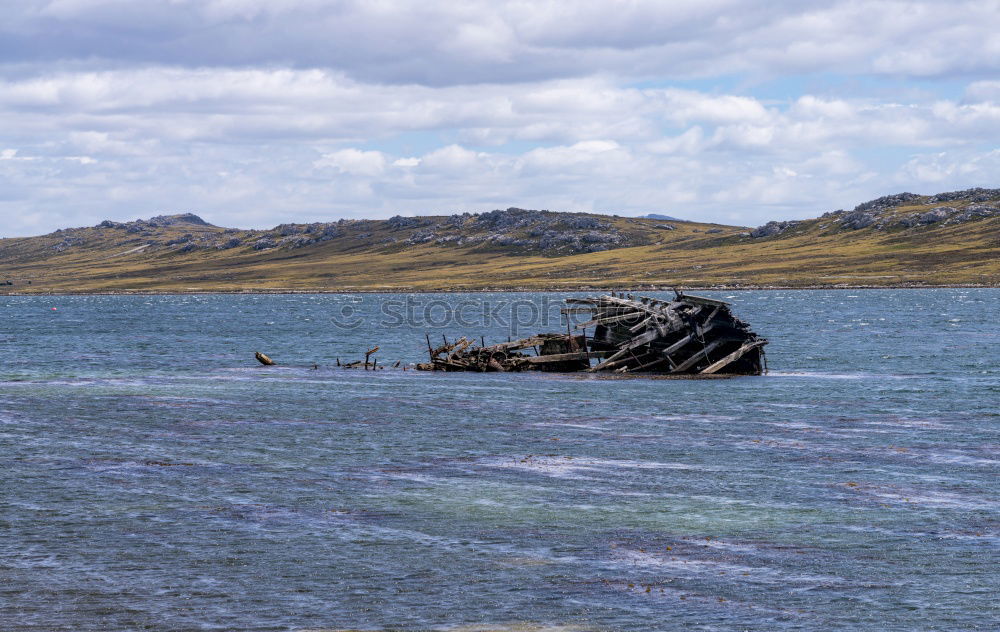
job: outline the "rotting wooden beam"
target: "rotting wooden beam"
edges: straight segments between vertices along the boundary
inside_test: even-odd
[[[524,349],[542,344],[545,340],[545,338],[538,336],[533,336],[533,337],[492,345],[482,348],[491,351],[504,351]]]
[[[643,371],[663,363],[668,363],[672,370],[676,366],[669,355],[662,355],[662,356],[650,362],[642,364],[634,369],[633,372]]]
[[[602,362],[588,369],[588,372],[597,372],[606,368],[612,362],[622,357],[627,353],[628,349],[622,349],[615,352],[610,356],[609,356]]]
[[[716,299],[686,294],[683,294],[679,302],[683,302],[686,301],[692,303],[708,305],[715,305],[726,306],[731,305],[731,303]]]
[[[701,374],[713,374],[743,357],[746,353],[767,343],[761,339],[748,342],[743,345],[739,348],[718,361],[712,364],[701,371]]]
[[[605,325],[640,317],[642,316],[642,312],[637,311],[605,317],[598,317],[575,326],[575,328],[580,329],[600,324]]]
[[[692,354],[689,358],[671,370],[671,373],[678,373],[686,370],[697,364],[698,361],[708,358],[708,353],[716,349],[727,341],[723,339],[715,340],[708,344],[708,345]]]
[[[524,358],[527,363],[532,364],[590,359],[591,358],[605,358],[613,353],[609,351],[577,351],[575,352],[535,356]]]
[[[456,341],[454,345],[450,351],[447,357],[448,361],[453,361],[455,356],[462,351],[469,347],[472,343],[472,341],[463,336],[463,337]]]
[[[637,356],[630,354],[630,357],[613,360],[604,363],[600,370],[603,371],[616,370],[622,367],[628,367],[629,363],[636,362],[637,358],[644,358],[653,354],[655,352],[646,352]],[[643,360],[638,360],[641,364]],[[592,369],[591,372],[597,372]]]
[[[275,362],[271,358],[264,354],[258,351],[255,352],[255,357],[262,365],[269,366],[275,365]]]
[[[630,333],[636,333],[647,327],[654,318],[658,317],[651,315],[645,319],[629,329]]]

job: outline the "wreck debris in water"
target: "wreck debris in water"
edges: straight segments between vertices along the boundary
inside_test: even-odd
[[[568,322],[572,314],[583,314],[586,320],[565,333],[546,333],[501,344],[476,346],[473,340],[465,337],[433,348],[428,337],[429,362],[416,365],[418,370],[438,371],[508,372],[527,371],[612,373],[648,373],[686,375],[759,375],[767,371],[764,348],[768,341],[751,331],[749,325],[732,314],[729,302],[675,292],[675,299],[669,300],[613,293],[593,298],[568,298],[562,311]]]

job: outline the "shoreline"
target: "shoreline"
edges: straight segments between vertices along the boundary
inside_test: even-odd
[[[857,284],[817,285],[720,285],[698,286],[591,286],[526,288],[521,287],[447,288],[441,289],[387,288],[293,289],[289,288],[190,290],[107,290],[0,292],[0,296],[103,296],[218,295],[373,294],[454,294],[580,292],[654,292],[673,291],[676,287],[682,291],[772,291],[819,290],[871,290],[970,289],[999,289],[1000,284],[957,284],[909,284],[887,285]]]

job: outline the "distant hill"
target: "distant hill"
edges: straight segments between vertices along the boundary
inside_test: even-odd
[[[104,221],[93,227],[63,229],[39,237],[0,239],[0,292],[189,291],[320,291],[580,288],[584,287],[907,286],[962,284],[1000,286],[1000,189],[971,189],[928,196],[904,193],[884,197],[808,220],[771,222],[756,228],[650,218],[632,218],[511,208],[482,213],[282,225],[262,231],[215,226],[190,213],[125,222]]]
[[[686,221],[678,218],[661,214],[651,213],[639,217],[649,219],[670,221]]]

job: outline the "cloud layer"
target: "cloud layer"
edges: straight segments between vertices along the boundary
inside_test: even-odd
[[[0,26],[0,212],[5,220],[1,236],[32,234],[66,226],[192,209],[219,225],[266,226],[286,221],[478,210],[507,206],[632,213],[659,211],[687,217],[745,224],[810,215],[902,189],[928,192],[970,186],[996,186],[1000,131],[1000,3],[848,2],[749,3],[718,0],[691,2],[561,2],[410,3],[231,0],[133,3],[109,0],[59,0],[19,3]]]

